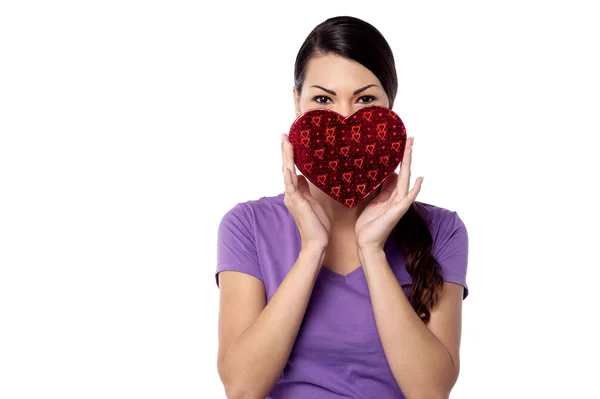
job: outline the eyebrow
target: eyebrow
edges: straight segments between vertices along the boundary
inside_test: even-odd
[[[337,96],[336,92],[317,85],[314,85],[310,87],[315,87],[320,89],[334,96]],[[373,87],[373,86],[378,87],[378,86],[374,84],[371,84],[357,90],[352,94],[355,95],[356,95],[360,93],[368,88]]]

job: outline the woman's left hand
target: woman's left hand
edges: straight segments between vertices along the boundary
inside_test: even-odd
[[[355,227],[356,238],[359,251],[367,249],[382,250],[386,240],[395,226],[408,209],[419,193],[423,179],[423,177],[416,179],[413,189],[409,191],[412,155],[412,148],[415,137],[411,137],[407,141],[399,176],[395,171],[384,182],[381,192],[367,205],[357,220]]]

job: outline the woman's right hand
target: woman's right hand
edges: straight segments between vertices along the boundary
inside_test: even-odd
[[[303,248],[310,247],[315,247],[319,249],[326,249],[329,241],[329,237],[331,230],[331,224],[323,208],[313,197],[310,192],[308,183],[306,179],[303,175],[297,175],[293,158],[293,148],[290,142],[287,134],[283,134],[281,143],[283,164],[282,168],[285,186],[284,203],[292,215],[298,227],[300,234]]]

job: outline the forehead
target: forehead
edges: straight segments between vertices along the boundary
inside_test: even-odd
[[[305,78],[305,85],[308,89],[311,85],[319,85],[335,91],[352,91],[370,84],[376,84],[381,87],[381,84],[375,75],[368,69],[356,61],[331,54],[312,57],[308,63]]]

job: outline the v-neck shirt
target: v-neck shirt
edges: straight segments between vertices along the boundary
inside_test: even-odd
[[[377,330],[365,275],[362,266],[343,276],[321,265],[296,341],[284,371],[267,399],[322,398],[404,398],[389,368]],[[297,259],[302,247],[297,225],[284,203],[284,193],[274,196],[238,203],[223,216],[218,229],[216,276],[221,271],[235,271],[251,275],[262,281],[269,301]],[[443,280],[462,285],[464,289],[463,300],[468,294],[466,279],[468,255],[468,237],[466,228],[457,212],[415,200],[413,206],[426,222],[433,237],[432,254],[441,266]],[[385,244],[384,251],[390,267],[407,295],[412,281],[406,267],[404,256],[392,234]]]

